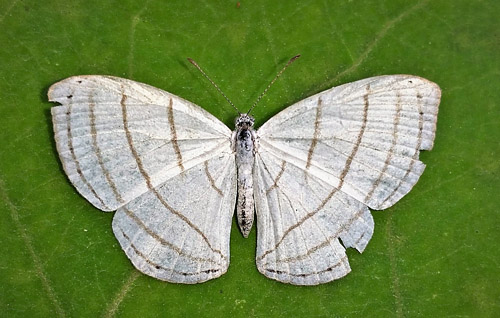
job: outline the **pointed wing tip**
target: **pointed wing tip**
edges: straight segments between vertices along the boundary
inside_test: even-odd
[[[85,76],[72,76],[58,81],[50,86],[47,93],[48,99],[51,102],[60,102],[59,99],[65,94],[61,94],[62,92],[66,90],[67,86],[72,82],[76,82],[76,81]],[[69,98],[68,95],[65,97]]]
[[[408,79],[412,78],[417,79],[422,82],[431,87],[432,87],[436,94],[437,104],[438,106],[441,98],[441,94],[442,92],[440,86],[436,83],[426,78],[415,75],[405,75]]]
[[[85,81],[94,78],[103,78],[115,80],[117,79],[117,77],[106,75],[75,75],[58,81],[50,86],[47,93],[48,99],[51,102],[61,102],[61,99],[70,95],[69,91],[69,87],[73,85],[77,85],[81,84]]]
[[[393,77],[397,77],[401,79],[402,80],[409,80],[414,79],[426,84],[427,85],[431,86],[436,92],[436,97],[439,102],[441,95],[441,90],[440,86],[436,83],[426,78],[417,75],[405,74],[397,74],[393,75],[382,75],[379,77],[387,77],[385,78]]]

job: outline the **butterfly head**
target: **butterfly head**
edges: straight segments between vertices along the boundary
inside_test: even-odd
[[[237,128],[242,129],[248,129],[253,127],[255,119],[247,114],[241,114],[236,120],[235,124]]]

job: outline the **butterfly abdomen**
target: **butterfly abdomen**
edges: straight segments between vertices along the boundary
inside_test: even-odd
[[[253,180],[252,176],[254,161],[254,132],[251,127],[239,127],[234,135],[233,140],[235,146],[238,184],[237,216],[238,224],[243,235],[246,238],[249,234],[253,224],[254,216]]]

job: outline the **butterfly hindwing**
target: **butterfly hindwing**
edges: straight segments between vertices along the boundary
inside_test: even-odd
[[[229,265],[229,239],[236,196],[236,177],[234,156],[229,145],[224,152],[201,163],[170,179],[118,209],[113,220],[113,230],[123,249],[136,268],[144,273],[159,279],[177,283],[198,283],[218,277],[226,272]]]
[[[367,207],[353,198],[297,166],[291,159],[285,156],[279,158],[270,152],[262,151],[256,154],[256,165],[254,170],[256,194],[257,228],[258,238],[256,260],[259,271],[268,277],[287,283],[299,285],[314,285],[327,282],[345,276],[350,270],[344,247],[339,242],[340,237],[346,247],[354,247],[361,251],[365,248],[373,233],[373,219]]]

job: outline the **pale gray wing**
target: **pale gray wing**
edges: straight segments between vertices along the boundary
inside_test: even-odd
[[[125,79],[107,76],[74,76],[50,86],[49,93],[49,101],[60,102],[62,106],[52,107],[52,112],[56,144],[63,167],[71,182],[84,197],[99,209],[106,211],[113,211],[166,181],[203,162],[220,154],[230,143],[231,130],[213,116],[199,107],[181,98],[151,86]]]
[[[155,278],[171,282],[188,284],[199,283],[218,277],[226,272],[229,265],[229,248],[231,224],[236,198],[236,176],[234,155],[228,143],[224,152],[186,170],[118,209],[113,220],[113,230],[122,248],[136,268],[142,272]]]
[[[106,76],[75,76],[54,84],[49,90],[49,99],[63,104],[52,109],[56,144],[64,169],[79,192],[98,208],[107,211],[118,210],[113,221],[113,230],[120,244],[134,265],[141,271],[156,278],[177,283],[197,283],[215,278],[225,273],[229,264],[229,236],[236,197],[236,184],[235,159],[230,140],[231,131],[213,116],[197,106],[174,95],[147,85],[124,79]]]
[[[362,252],[371,238],[373,231],[373,220],[367,206],[292,163],[286,157],[280,158],[266,151],[259,151],[256,156],[254,175],[257,218],[257,249],[256,262],[259,271],[267,277],[283,282],[299,285],[315,285],[328,282],[344,276],[351,271],[344,248],[339,242],[340,237],[346,247],[354,247]]]
[[[391,206],[404,196],[415,185],[425,166],[418,158],[420,150],[429,150],[433,147],[441,91],[437,85],[423,78],[407,75],[391,75],[370,78],[332,88],[303,100],[289,107],[272,118],[258,130],[261,151],[270,151],[279,157],[283,153],[289,154],[298,166],[317,176],[373,209],[385,209]]]
[[[406,75],[394,75],[370,78],[333,88],[303,100],[279,113],[258,129],[258,152],[256,157],[255,186],[260,195],[255,195],[258,223],[258,235],[257,266],[262,273],[271,278],[295,284],[311,285],[327,282],[343,276],[349,272],[349,266],[343,249],[338,240],[361,251],[365,248],[373,232],[373,221],[367,206],[374,209],[384,209],[394,204],[410,190],[423,172],[424,164],[418,160],[419,150],[427,150],[432,148],[435,132],[440,94],[440,89],[436,84],[418,77]]]

